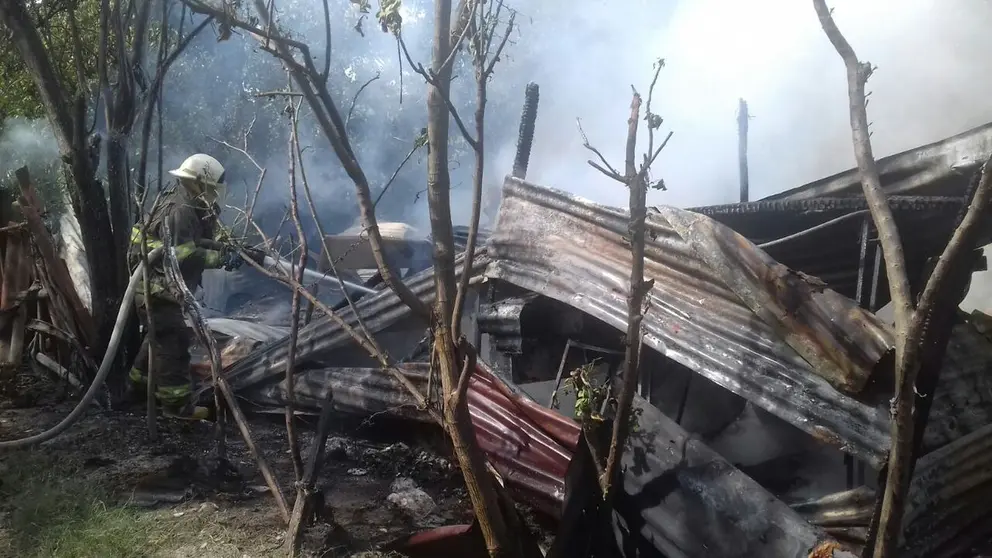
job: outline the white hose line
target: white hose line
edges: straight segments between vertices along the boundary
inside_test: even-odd
[[[138,285],[142,278],[144,263],[140,262],[132,274],[122,300],[118,313],[114,329],[97,375],[93,380],[89,388],[77,405],[66,418],[51,428],[38,434],[17,440],[0,441],[0,450],[7,450],[24,448],[37,445],[52,439],[62,433],[77,421],[95,398],[102,387],[111,369],[119,344],[133,307],[133,301]],[[148,256],[148,262],[154,261],[162,252],[162,248],[155,248]]]

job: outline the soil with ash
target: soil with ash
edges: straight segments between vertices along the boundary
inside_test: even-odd
[[[227,425],[227,467],[218,465],[213,423],[158,418],[159,441],[149,442],[143,408],[102,411],[93,406],[77,424],[51,442],[29,453],[53,457],[55,461],[76,466],[76,482],[100,484],[119,503],[138,507],[175,524],[177,531],[189,530],[156,552],[156,556],[209,556],[241,558],[247,556],[286,556],[285,527],[273,498],[234,424]],[[446,459],[438,457],[436,433],[411,432],[411,424],[359,424],[341,419],[328,443],[319,481],[324,502],[318,519],[307,532],[304,544],[308,556],[354,556],[415,531],[447,524],[471,523],[471,508],[459,471]],[[52,402],[45,396],[27,398],[33,406],[24,408],[24,397],[0,401],[0,439],[12,439],[37,433],[57,423],[69,413],[75,401]],[[253,439],[276,474],[291,509],[295,497],[293,465],[288,449],[284,419],[281,414],[250,417]],[[314,441],[315,417],[300,417],[298,428],[304,462]],[[0,530],[10,513],[0,502]],[[17,459],[18,452],[10,452],[0,462]],[[49,395],[58,389],[43,389]]]

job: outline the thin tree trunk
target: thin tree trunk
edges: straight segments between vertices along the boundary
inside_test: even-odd
[[[948,243],[915,309],[910,294],[903,250],[892,214],[883,190],[871,147],[866,108],[865,84],[872,72],[871,64],[859,61],[855,52],[837,27],[824,0],[813,0],[813,4],[825,33],[845,63],[847,74],[852,135],[862,185],[881,242],[896,320],[895,397],[892,404],[891,445],[881,506],[877,518],[878,529],[873,551],[875,558],[894,557],[900,543],[905,502],[914,463],[914,411],[916,379],[919,371],[922,347],[937,338],[940,332],[929,330],[931,314],[944,293],[944,279],[972,247],[992,195],[989,162],[983,168],[981,182],[962,222]],[[868,550],[876,533],[870,533]]]
[[[645,293],[644,280],[645,227],[646,211],[646,186],[643,175],[636,167],[636,142],[642,96],[635,92],[631,102],[626,149],[626,174],[629,193],[629,229],[632,263],[628,296],[628,324],[625,341],[626,345],[624,375],[617,404],[618,408],[614,420],[610,445],[604,472],[600,482],[608,506],[612,505],[612,497],[615,492],[614,485],[618,477],[619,464],[630,429],[631,406],[640,371],[641,330],[643,298]]]
[[[451,0],[438,0],[435,5],[433,52],[432,62],[434,77],[428,91],[428,196],[434,252],[434,269],[436,298],[432,321],[435,355],[438,361],[442,390],[445,395],[444,408],[445,427],[452,441],[478,521],[491,557],[521,556],[519,541],[511,538],[499,508],[499,499],[485,468],[485,459],[475,440],[465,396],[458,394],[459,372],[451,322],[456,291],[454,261],[454,247],[450,207],[450,177],[448,167],[449,114],[446,100],[451,77],[450,64],[446,64],[451,47]]]

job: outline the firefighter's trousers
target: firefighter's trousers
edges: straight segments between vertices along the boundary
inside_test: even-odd
[[[133,365],[130,375],[131,380],[137,385],[144,386],[147,376],[149,342],[153,343],[153,369],[156,386],[156,396],[163,407],[178,408],[188,404],[192,389],[192,377],[190,367],[191,357],[189,349],[192,341],[191,333],[185,323],[181,307],[178,303],[168,298],[152,297],[148,302],[143,295],[139,294],[135,298],[135,302],[142,326],[146,333],[137,357]],[[148,333],[149,303],[151,303],[151,316],[154,321],[154,341]]]

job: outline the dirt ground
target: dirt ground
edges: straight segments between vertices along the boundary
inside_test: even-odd
[[[149,443],[143,408],[101,411],[94,407],[72,429],[38,449],[0,455],[0,556],[200,557],[237,558],[287,555],[284,523],[255,463],[232,424],[228,431],[227,455],[231,471],[217,465],[212,423],[158,418],[159,441]],[[358,556],[416,530],[471,521],[470,506],[458,470],[424,443],[425,437],[403,436],[408,426],[392,424],[359,424],[341,419],[328,443],[327,456],[319,478],[325,503],[321,519],[306,533],[306,556]],[[48,402],[17,397],[0,402],[0,439],[10,439],[36,433],[57,423],[71,411],[72,401]],[[274,470],[291,508],[295,494],[293,469],[286,442],[283,415],[259,415],[250,420],[253,437]],[[402,508],[390,495],[400,489],[421,488],[431,499],[418,501],[420,509]],[[304,459],[310,450],[316,416],[299,419]]]

